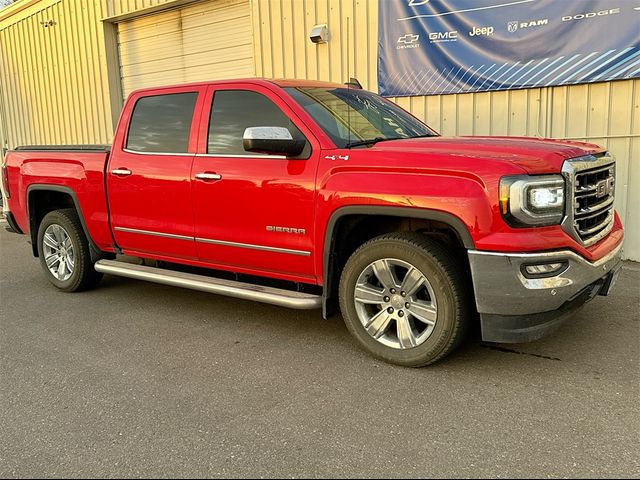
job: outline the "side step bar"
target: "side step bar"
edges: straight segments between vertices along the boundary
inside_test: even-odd
[[[110,260],[99,260],[95,265],[95,270],[99,272],[162,284],[180,287],[266,303],[296,309],[313,309],[320,308],[322,304],[321,296],[228,280],[186,273]]]

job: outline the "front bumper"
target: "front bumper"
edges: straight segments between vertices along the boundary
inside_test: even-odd
[[[477,309],[481,317],[483,341],[516,343],[536,340],[553,330],[570,314],[587,301],[599,294],[606,295],[614,276],[620,266],[622,245],[620,244],[602,259],[592,263],[575,253],[567,250],[551,252],[519,254],[477,251],[468,251],[475,293]],[[527,265],[535,265],[549,263],[564,263],[565,267],[558,274],[544,278],[528,278],[523,268]]]

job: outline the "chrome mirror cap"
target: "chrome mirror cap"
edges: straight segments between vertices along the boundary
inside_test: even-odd
[[[306,144],[306,140],[302,139],[294,139],[289,129],[284,127],[268,126],[263,126],[259,127],[252,127],[246,128],[243,137],[243,146],[245,151],[273,155],[284,155],[288,157],[296,157],[302,153]]]
[[[285,127],[267,126],[262,127],[249,127],[244,130],[243,140],[294,140],[289,130]]]

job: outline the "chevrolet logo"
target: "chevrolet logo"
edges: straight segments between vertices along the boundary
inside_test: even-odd
[[[403,36],[399,37],[397,43],[411,44],[417,42],[420,36],[416,34],[416,35],[408,33]]]

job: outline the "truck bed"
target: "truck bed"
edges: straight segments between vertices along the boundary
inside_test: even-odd
[[[8,180],[8,192],[11,197],[13,219],[23,233],[33,235],[29,212],[34,206],[29,204],[37,197],[46,196],[38,200],[48,203],[57,202],[64,195],[71,197],[75,207],[79,209],[82,221],[96,246],[106,251],[112,250],[113,242],[108,225],[108,214],[104,172],[111,148],[109,145],[23,145],[8,152],[5,158]]]

